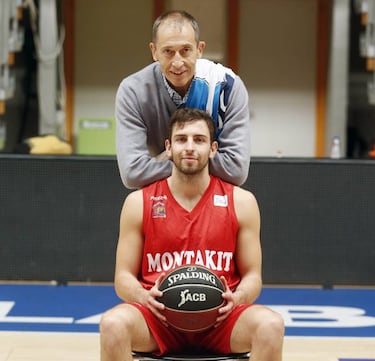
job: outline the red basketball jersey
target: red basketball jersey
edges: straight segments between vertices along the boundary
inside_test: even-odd
[[[211,176],[210,184],[200,200],[192,211],[187,211],[177,202],[171,193],[166,179],[152,184],[143,189],[143,223],[144,241],[143,258],[139,278],[144,287],[149,288],[153,286],[158,275],[163,271],[167,272],[178,266],[188,264],[195,264],[205,266],[213,271],[219,276],[224,275],[231,289],[235,288],[239,282],[240,277],[234,261],[238,228],[238,223],[234,208],[233,193],[234,186],[216,177]]]

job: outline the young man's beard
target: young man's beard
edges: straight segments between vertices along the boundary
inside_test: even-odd
[[[196,175],[202,173],[202,172],[208,164],[209,160],[208,158],[203,164],[200,160],[201,158],[197,160],[196,164],[190,166],[186,165],[183,165],[183,159],[179,158],[176,160],[172,153],[172,159],[175,166],[179,171],[181,173],[185,175]]]

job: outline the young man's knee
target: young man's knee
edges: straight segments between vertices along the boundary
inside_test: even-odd
[[[284,335],[285,325],[284,326],[284,321],[281,315],[273,311],[271,311],[270,320],[269,320],[271,327],[271,329],[275,332],[280,335]]]
[[[110,310],[105,312],[102,316],[100,321],[99,328],[101,334],[105,334],[112,333],[116,327],[117,322],[118,324],[118,319],[114,314],[113,310]]]
[[[99,327],[101,333],[115,333],[117,334],[125,332],[127,328],[131,327],[133,322],[131,320],[131,314],[125,309],[119,309],[115,308],[105,312],[102,316]]]
[[[284,335],[285,326],[284,325],[284,321],[281,315],[269,309],[265,309],[261,318],[261,321],[258,329],[263,339],[267,339],[274,340],[272,339],[282,338]]]

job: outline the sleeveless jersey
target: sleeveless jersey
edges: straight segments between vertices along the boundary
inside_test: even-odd
[[[143,286],[148,289],[153,286],[157,277],[162,271],[167,272],[181,265],[195,264],[205,266],[213,271],[219,276],[225,275],[229,286],[233,291],[241,279],[235,264],[236,243],[238,230],[238,223],[234,208],[233,193],[234,186],[211,175],[210,183],[203,195],[192,211],[188,211],[177,202],[171,193],[166,178],[143,188],[143,225],[144,241],[143,256],[139,278]]]

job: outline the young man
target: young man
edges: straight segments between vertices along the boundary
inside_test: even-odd
[[[218,131],[215,137],[219,145],[219,150],[210,161],[210,173],[236,185],[241,185],[247,179],[250,160],[250,127],[247,91],[241,79],[230,69],[205,59],[200,59],[206,44],[200,40],[198,23],[191,15],[183,11],[172,11],[163,15],[156,20],[153,27],[153,36],[150,48],[154,62],[141,70],[129,76],[122,81],[116,94],[116,141],[118,165],[122,181],[127,188],[139,188],[157,180],[165,178],[171,174],[172,164],[164,151],[164,142],[168,135],[169,119],[176,109],[182,107],[198,108],[207,111],[215,121]]]
[[[115,286],[117,294],[126,302],[104,313],[100,324],[101,342],[101,361],[132,360],[131,351],[163,353],[191,350],[200,351],[205,350],[221,353],[235,353],[251,351],[250,361],[281,361],[284,327],[282,317],[262,305],[252,305],[259,295],[262,285],[261,270],[260,221],[259,209],[255,197],[249,192],[209,174],[208,164],[217,152],[217,142],[213,140],[215,131],[211,117],[204,111],[185,108],[175,112],[171,120],[170,137],[165,141],[166,152],[174,164],[171,176],[129,194],[125,201],[121,215],[115,274]],[[161,312],[165,306],[155,299],[163,294],[158,287],[166,272],[182,264],[199,264],[211,268],[223,281],[226,289],[222,296],[227,302],[220,310],[215,327],[199,333],[182,333],[169,326]],[[222,254],[226,254],[226,261],[222,262]],[[163,261],[168,254],[168,263]]]

